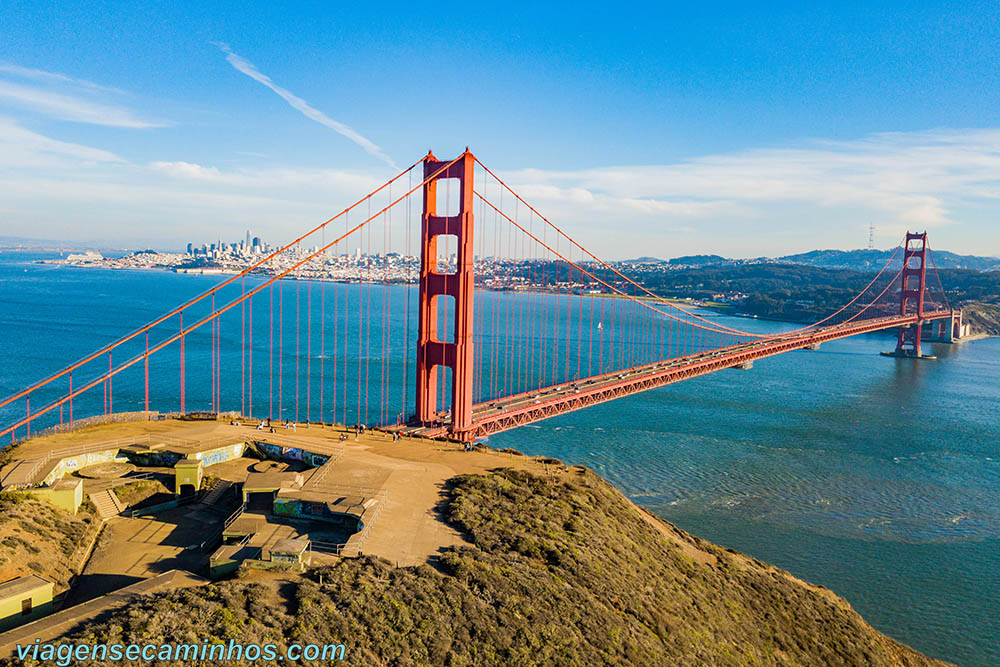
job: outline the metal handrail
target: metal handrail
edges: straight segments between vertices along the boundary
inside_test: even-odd
[[[225,520],[223,526],[223,531],[231,526],[245,511],[245,505],[241,505],[238,509]]]
[[[332,543],[310,540],[308,548],[309,552],[317,551],[324,553],[332,553],[339,556],[347,546],[347,543]]]
[[[150,479],[160,474],[152,471],[151,471],[145,471],[134,475],[130,474],[119,479],[127,482],[132,481],[138,481]]]

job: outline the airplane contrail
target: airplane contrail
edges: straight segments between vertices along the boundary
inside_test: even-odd
[[[381,160],[394,169],[398,169],[396,163],[382,151],[380,147],[348,126],[331,118],[324,113],[309,105],[306,101],[274,83],[271,78],[259,71],[253,63],[234,53],[226,43],[215,43],[226,55],[226,59],[235,69],[269,88],[283,99],[291,106],[310,119],[333,130],[351,140],[371,155]]]

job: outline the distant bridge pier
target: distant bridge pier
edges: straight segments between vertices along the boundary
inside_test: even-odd
[[[820,344],[819,342],[808,345],[805,349],[813,351],[818,351],[821,347],[821,343]]]
[[[971,334],[971,325],[964,322],[964,316],[963,311],[961,309],[952,312],[951,325],[953,342],[969,337]]]
[[[951,312],[951,317],[933,322],[925,322],[922,337],[924,341],[943,343],[956,343],[969,336],[970,328],[968,324],[963,322],[963,313],[960,309]]]

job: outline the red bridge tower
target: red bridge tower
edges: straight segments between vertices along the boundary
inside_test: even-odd
[[[432,178],[424,186],[421,237],[421,267],[419,281],[419,321],[417,353],[416,419],[423,424],[441,423],[443,410],[438,408],[437,370],[440,365],[452,370],[451,413],[451,434],[459,438],[472,429],[473,379],[473,346],[474,248],[473,187],[474,157],[468,150],[451,165],[446,161],[438,161],[431,152],[424,160],[424,178]],[[458,179],[459,205],[457,216],[438,215],[437,201],[438,183],[440,179]],[[442,273],[439,266],[438,251],[439,236],[454,235],[457,240],[457,267],[455,273]],[[448,341],[439,330],[439,299],[449,296],[454,299],[453,341]]]

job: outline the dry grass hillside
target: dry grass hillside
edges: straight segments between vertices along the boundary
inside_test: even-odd
[[[246,579],[152,596],[85,629],[73,640],[122,643],[228,641],[288,643],[346,644],[347,664],[362,665],[812,665],[941,665],[875,631],[844,602],[830,592],[799,581],[777,569],[694,538],[642,512],[598,476],[582,469],[568,476],[550,477],[506,469],[486,475],[464,475],[451,480],[440,509],[474,546],[444,549],[436,566],[396,567],[375,558],[345,560],[302,577]]]
[[[22,494],[4,493],[0,495],[0,582],[30,574],[35,574],[55,583],[56,591],[66,590],[87,547],[99,527],[99,523],[85,505],[76,517],[47,502],[33,499]]]

